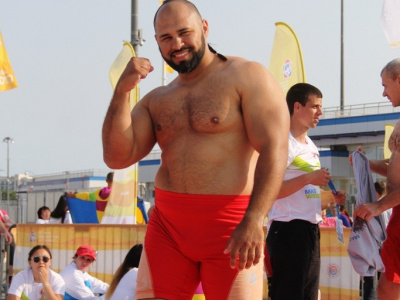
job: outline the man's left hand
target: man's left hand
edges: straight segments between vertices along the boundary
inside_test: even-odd
[[[262,225],[257,222],[251,221],[247,221],[243,220],[236,228],[233,232],[230,238],[224,251],[225,255],[226,254],[230,253],[230,264],[231,268],[235,268],[237,266],[239,270],[247,269],[256,264],[260,261],[263,252],[264,238],[264,233]],[[238,266],[237,263],[237,259],[239,255]]]

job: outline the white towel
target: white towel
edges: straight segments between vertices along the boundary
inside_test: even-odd
[[[386,238],[386,225],[383,217],[381,216],[371,218],[368,222],[358,217],[354,220],[348,246],[348,253],[355,271],[362,276],[371,276],[375,275],[376,271],[384,272],[384,266],[379,253],[380,245]],[[363,203],[377,202],[375,191],[374,184],[371,174],[368,160],[365,155],[358,151],[356,151],[352,154],[353,168],[358,191],[356,207]]]

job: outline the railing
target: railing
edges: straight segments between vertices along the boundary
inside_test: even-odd
[[[384,114],[391,113],[400,112],[400,107],[393,107],[390,102],[379,102],[375,103],[370,103],[354,105],[344,106],[344,108],[338,107],[333,107],[323,108],[323,114],[319,119],[331,119],[344,117],[348,117],[369,115]]]
[[[0,300],[4,300],[7,298],[7,294],[10,282],[9,281],[9,276],[12,274],[9,274],[10,268],[10,260],[9,258],[14,254],[15,244],[15,240],[11,243],[13,243],[11,247],[11,245],[7,245],[3,234],[1,234],[0,237]],[[16,224],[14,224],[7,230],[11,233],[14,228],[16,228]],[[13,251],[10,250],[13,249]]]
[[[34,176],[36,182],[37,181],[52,179],[62,179],[78,177],[90,176],[94,176],[105,177],[109,170],[99,169],[86,169],[88,170],[68,171],[49,174],[39,174]]]

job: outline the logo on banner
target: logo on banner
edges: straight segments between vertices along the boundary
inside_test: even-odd
[[[338,265],[334,264],[330,264],[328,268],[328,272],[329,276],[334,278],[338,276],[340,272],[339,272],[340,270]]]
[[[287,58],[283,66],[283,74],[284,78],[288,78],[292,76],[292,62],[288,59]]]

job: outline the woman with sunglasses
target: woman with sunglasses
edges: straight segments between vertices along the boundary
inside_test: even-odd
[[[92,247],[85,245],[81,245],[77,250],[73,258],[73,261],[63,269],[60,273],[65,282],[65,291],[64,300],[79,300],[83,299],[88,300],[92,300],[103,299],[104,296],[98,297],[94,294],[105,294],[109,286],[108,284],[92,276],[87,272],[89,268],[96,259],[96,252]]]
[[[7,300],[17,300],[21,299],[38,300],[44,299],[59,300],[64,299],[65,285],[64,281],[60,275],[50,269],[52,256],[49,248],[44,245],[37,245],[31,249],[28,255],[28,262],[30,267],[19,272],[18,274],[14,276],[8,292]]]

